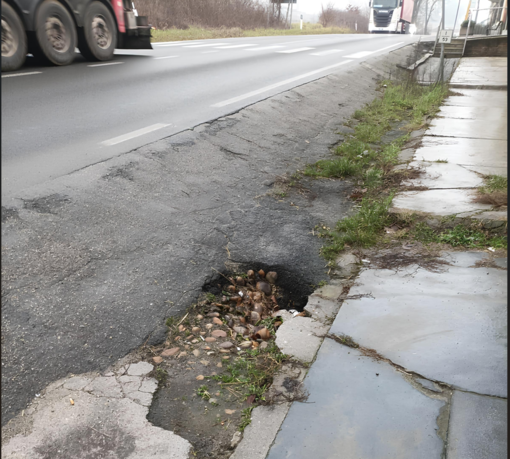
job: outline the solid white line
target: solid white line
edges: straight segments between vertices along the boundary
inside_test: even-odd
[[[300,48],[288,50],[282,51],[276,51],[279,53],[295,53],[304,51],[314,49],[316,48],[308,47],[303,47],[305,48]]]
[[[274,46],[269,46],[257,48],[246,49],[246,51],[259,51],[272,49],[281,48],[285,46],[280,46],[276,45]]]
[[[113,65],[124,64],[124,62],[116,61],[118,62],[113,62],[97,64],[88,65],[88,67],[95,67],[108,66]]]
[[[254,46],[258,46],[255,44],[238,44],[240,45],[235,45],[223,46],[216,48],[219,49],[227,49],[240,48]]]
[[[375,51],[363,51],[361,52],[360,52],[345,56],[343,57],[350,58],[362,58],[367,56],[373,53]]]
[[[400,42],[395,44],[394,44],[390,46],[388,46],[384,48],[379,49],[375,51],[373,51],[373,53],[385,50],[402,44],[405,42]]]
[[[10,74],[2,75],[2,78],[16,77],[21,76],[39,74],[43,73],[41,72],[36,71],[34,72],[28,72],[24,73]]]
[[[156,59],[163,59],[176,58],[180,56],[174,55],[172,56],[156,57],[153,58]]]
[[[342,52],[342,50],[334,49],[333,50],[329,50],[316,53],[312,53],[309,55],[318,56],[323,56],[337,53]]]
[[[169,126],[168,124],[163,124],[159,123],[132,132],[127,134],[116,137],[106,141],[101,142],[102,145],[108,146],[112,146],[120,143],[146,134],[160,129]]]
[[[257,95],[265,92],[296,81],[313,75],[318,73],[332,69],[351,62],[350,60],[347,60],[334,65],[329,66],[288,79],[259,89],[234,98],[229,99],[225,101],[212,105],[212,107],[223,107],[243,100]]]
[[[207,44],[188,45],[184,46],[186,48],[198,48],[205,47],[220,46],[227,45],[230,43],[212,43],[214,44],[209,43]]]
[[[371,51],[364,51],[349,55],[343,57],[350,58],[362,58],[374,53],[375,53],[394,47],[402,44],[405,42],[401,42],[394,44],[377,50]]]

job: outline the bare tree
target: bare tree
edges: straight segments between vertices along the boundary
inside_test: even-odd
[[[334,22],[336,14],[336,9],[335,9],[333,4],[329,3],[325,8],[323,4],[321,4],[321,12],[319,16],[319,22],[323,27],[327,27]]]

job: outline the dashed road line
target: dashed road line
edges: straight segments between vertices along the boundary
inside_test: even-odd
[[[155,57],[153,58],[156,59],[167,59],[180,57],[177,55],[173,55],[171,56]]]
[[[312,71],[280,82],[259,89],[236,97],[227,100],[216,104],[212,105],[212,107],[217,108],[226,106],[249,98],[271,90],[313,75],[347,64],[353,61],[347,60],[339,63]]]
[[[310,50],[316,48],[308,47],[303,47],[305,48],[300,48],[287,50],[281,51],[276,51],[279,53],[285,53],[287,54],[300,52]]]
[[[223,46],[217,48],[219,49],[227,49],[242,48],[246,47],[257,46],[256,44],[237,44],[239,45],[235,45]]]
[[[282,48],[285,46],[278,45],[274,45],[272,46],[267,46],[263,47],[246,49],[246,51],[260,51],[274,49],[278,48]]]
[[[103,63],[97,64],[93,64],[86,66],[89,67],[97,67],[108,66],[115,65],[124,64],[124,62],[117,61],[115,62]]]
[[[101,142],[101,145],[112,146],[132,139],[149,133],[160,129],[169,126],[168,124],[163,124],[159,123],[128,133],[120,136]]]
[[[13,74],[8,74],[2,75],[2,78],[6,78],[23,76],[39,74],[44,73],[42,72],[36,71],[34,72],[29,72]]]
[[[229,45],[229,43],[212,43],[214,44],[209,43],[207,44],[202,44],[186,45],[183,47],[188,48],[194,48],[209,47],[218,46]]]
[[[155,43],[151,44],[154,46],[155,45],[161,47],[162,47],[183,46],[188,45],[203,43],[204,42],[186,42],[182,41],[184,42],[171,42],[159,43]]]

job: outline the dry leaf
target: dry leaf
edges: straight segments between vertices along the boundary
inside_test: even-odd
[[[73,405],[74,405],[74,401],[71,397],[70,399],[70,404]]]
[[[236,411],[237,410],[225,409],[225,413],[228,415],[234,414]]]

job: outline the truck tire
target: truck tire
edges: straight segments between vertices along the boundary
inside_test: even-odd
[[[80,29],[79,42],[79,47],[80,51],[85,58],[89,60],[105,61],[112,59],[117,42],[117,30],[115,21],[112,14],[104,4],[94,0],[86,10],[84,18],[84,27]]]
[[[75,25],[71,16],[65,7],[56,0],[45,0],[40,6],[36,15],[36,32],[37,44],[45,58],[55,65],[68,65],[75,59],[75,50],[77,43],[77,34]]]
[[[2,0],[1,7],[2,47],[1,71],[11,71],[19,69],[25,61],[27,53],[27,39],[23,24],[21,20],[13,8]]]

